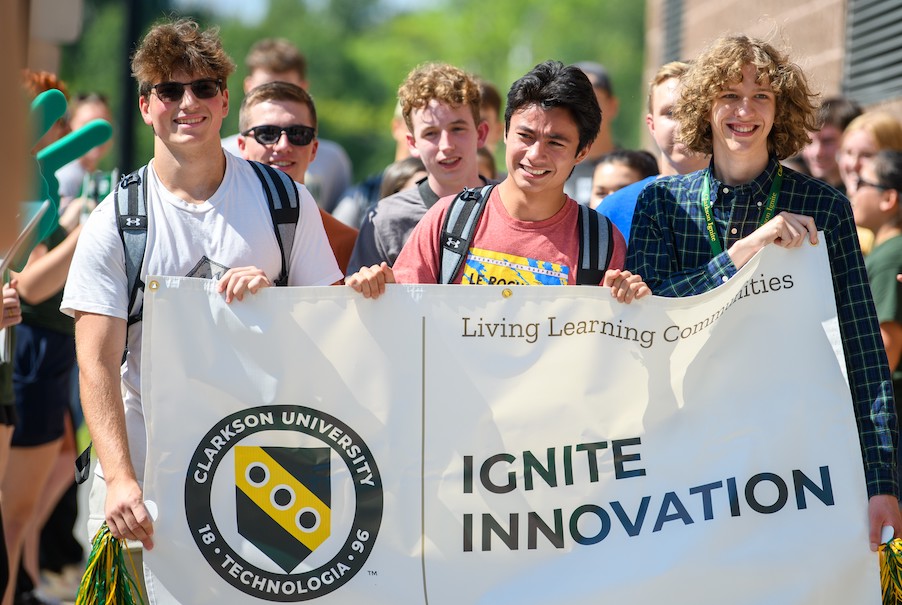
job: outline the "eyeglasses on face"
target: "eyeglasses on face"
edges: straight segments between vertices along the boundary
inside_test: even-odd
[[[171,81],[163,82],[155,85],[151,88],[162,102],[177,102],[182,99],[186,86],[190,86],[194,97],[198,99],[210,99],[216,96],[222,88],[222,79],[205,78],[186,83]]]
[[[889,189],[889,188],[880,184],[871,182],[858,176],[857,181],[856,189],[859,189],[863,187],[871,187],[883,190]]]
[[[241,133],[244,137],[252,134],[254,139],[262,145],[272,145],[278,142],[284,132],[287,136],[289,143],[294,146],[305,146],[311,143],[315,136],[315,129],[309,126],[303,125],[295,125],[284,127],[269,125],[259,125],[251,128]]]

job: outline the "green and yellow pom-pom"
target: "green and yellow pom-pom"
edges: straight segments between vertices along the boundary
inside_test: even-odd
[[[144,605],[145,601],[141,594],[139,586],[134,579],[138,573],[123,541],[113,537],[106,523],[104,523],[93,538],[91,551],[85,572],[78,590],[76,605]]]
[[[896,538],[887,543],[880,545],[879,550],[881,583],[883,595],[883,605],[895,605],[902,604],[902,539]]]

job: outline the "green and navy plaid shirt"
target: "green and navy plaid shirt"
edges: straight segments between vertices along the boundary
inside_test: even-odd
[[[640,195],[633,220],[626,267],[641,276],[656,296],[679,297],[703,293],[728,280],[737,270],[726,251],[733,243],[757,230],[778,162],[772,157],[766,170],[752,182],[734,187],[723,184],[714,177],[710,168],[689,174],[661,178],[648,185]],[[813,217],[818,229],[825,233],[841,333],[864,461],[868,495],[887,494],[898,495],[894,456],[897,428],[890,375],[849,201],[825,183],[783,167],[784,175],[776,212],[784,211]],[[707,235],[701,196],[703,182],[710,177],[714,220],[725,251],[714,257]]]

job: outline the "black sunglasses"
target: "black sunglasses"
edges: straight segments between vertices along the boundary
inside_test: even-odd
[[[188,83],[184,83],[173,81],[162,82],[151,87],[155,92],[159,99],[164,102],[177,102],[182,99],[186,86],[191,86],[192,94],[198,99],[210,99],[216,96],[221,89],[222,83],[222,79],[215,79],[208,78],[204,79],[199,79]]]
[[[295,146],[305,146],[311,143],[315,136],[315,129],[309,126],[303,125],[295,125],[284,127],[269,125],[259,125],[251,128],[241,133],[244,136],[248,136],[252,133],[255,140],[262,145],[272,145],[278,142],[281,137],[282,133],[286,133],[289,143]]]

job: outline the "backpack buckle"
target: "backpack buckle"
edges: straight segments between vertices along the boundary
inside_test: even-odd
[[[122,189],[126,189],[130,184],[141,185],[141,178],[137,171],[122,176],[120,180],[119,187]]]
[[[465,188],[460,194],[460,199],[464,201],[469,201],[478,200],[480,196],[481,189],[477,188]]]

